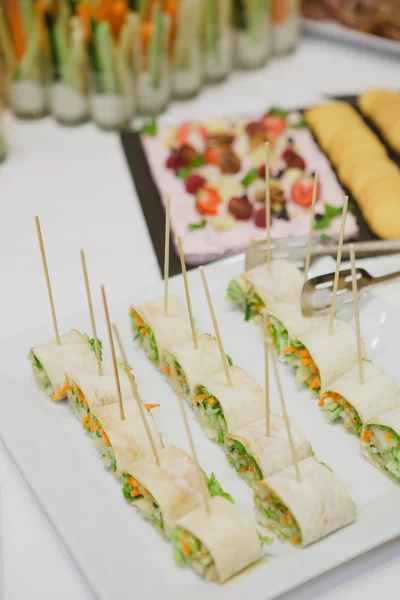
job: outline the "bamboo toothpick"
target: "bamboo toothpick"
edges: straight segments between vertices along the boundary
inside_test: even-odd
[[[328,330],[328,335],[331,336],[333,332],[333,325],[335,313],[336,305],[336,298],[338,286],[343,244],[347,211],[348,205],[348,197],[347,194],[344,198],[342,213],[341,225],[340,234],[338,242],[338,248],[333,288],[332,297],[331,309]]]
[[[114,373],[116,384],[120,415],[121,420],[125,420],[125,416],[123,403],[120,384],[117,362],[116,358],[113,338],[110,319],[109,314],[108,306],[104,286],[101,286],[101,290],[108,333],[110,346],[112,357]]]
[[[265,365],[265,389],[266,411],[266,436],[270,436],[270,395],[269,372],[269,350],[268,333],[268,329],[267,320],[268,316],[267,315],[263,321],[263,333],[264,343]]]
[[[207,299],[208,304],[213,323],[215,333],[219,347],[220,352],[228,384],[231,388],[233,385],[228,362],[223,346],[216,317],[211,298],[203,267],[201,266],[199,269],[201,275],[204,288]]]
[[[93,307],[90,288],[89,280],[88,276],[85,255],[83,248],[80,252],[82,267],[84,276],[85,286],[92,329],[92,334],[94,339],[95,351],[99,376],[103,376],[103,372],[101,358],[100,348],[98,339],[96,326]]]
[[[166,199],[166,205],[165,228],[165,243],[164,266],[164,315],[167,316],[168,314],[168,291],[169,269],[170,241],[170,196],[168,195]]]
[[[305,281],[309,280],[308,279],[308,275],[310,264],[311,252],[313,231],[315,218],[315,207],[317,195],[319,176],[317,172],[315,172],[314,177],[313,190],[311,210],[310,219],[310,224],[307,249],[305,264],[305,272],[304,270],[305,277]]]
[[[291,426],[288,416],[286,404],[281,384],[279,373],[277,366],[277,362],[273,349],[270,353],[274,372],[279,394],[287,430],[288,436],[288,440],[290,445],[292,456],[293,462],[295,469],[296,475],[298,482],[302,482],[301,472],[300,471],[298,458],[294,443]]]
[[[41,230],[40,221],[38,216],[35,216],[35,220],[42,261],[45,277],[48,294],[52,317],[54,331],[55,333],[56,342],[59,346],[61,343],[55,309],[53,296],[48,269],[46,256],[44,246]]]
[[[270,224],[271,220],[270,199],[270,146],[269,142],[265,142],[266,158],[265,166],[266,176],[266,216],[265,214],[266,222],[266,240],[267,244],[266,253],[266,260],[268,268],[270,270],[271,258],[271,245]]]
[[[360,384],[364,385],[365,381],[364,376],[363,362],[362,349],[362,343],[360,321],[358,289],[356,270],[355,249],[354,244],[350,244],[350,249],[351,270],[352,276],[352,284],[354,304],[354,308],[356,329],[357,343],[358,355],[359,377]]]
[[[193,440],[182,397],[178,393],[178,398],[181,411],[187,436],[189,441],[192,457],[197,467],[198,471],[198,475],[201,486],[204,502],[207,514],[209,515],[211,514],[211,510],[209,502],[210,497],[205,479],[198,460]]]
[[[182,271],[184,282],[186,298],[191,328],[194,347],[196,349],[198,349],[198,341],[196,328],[193,315],[190,293],[188,282],[185,260],[183,250],[181,237],[177,236],[178,247],[179,251]]]
[[[113,329],[119,349],[131,386],[133,396],[137,404],[142,421],[157,465],[160,466],[161,462],[157,447],[151,433],[148,421],[147,421],[144,408],[138,392],[135,378],[132,372],[132,368],[128,362],[117,327],[114,323],[113,325]]]

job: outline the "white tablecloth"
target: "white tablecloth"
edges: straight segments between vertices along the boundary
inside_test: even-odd
[[[106,284],[109,297],[119,297],[160,280],[160,274],[140,206],[124,158],[118,136],[100,132],[91,124],[75,129],[61,128],[49,118],[36,123],[19,122],[8,116],[6,124],[11,146],[9,159],[0,168],[0,292],[1,336],[7,336],[47,321],[50,317],[37,242],[33,216],[39,213],[48,256],[57,312],[60,316],[86,307],[78,250],[85,247],[94,297],[97,302],[100,283]],[[364,49],[343,46],[319,39],[305,38],[296,54],[271,62],[264,70],[252,73],[236,74],[225,84],[207,89],[199,98],[187,103],[174,104],[164,118],[174,120],[242,112],[261,111],[272,103],[295,107],[316,101],[325,93],[354,93],[372,86],[398,86],[400,73],[398,57],[374,54]],[[0,486],[1,490],[4,566],[4,600],[23,600],[30,598],[45,600],[85,600],[89,596],[71,562],[4,449],[0,445]],[[283,596],[287,600],[312,600],[316,599],[369,600],[391,592],[397,598],[400,581],[400,541],[396,540]]]

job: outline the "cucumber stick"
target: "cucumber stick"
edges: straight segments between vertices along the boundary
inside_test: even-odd
[[[195,9],[195,3],[191,0],[181,0],[181,1],[177,23],[176,36],[174,44],[174,54],[173,58],[174,62],[174,68],[177,70],[188,70],[191,66],[191,52],[192,40],[197,40],[197,27]]]
[[[114,46],[108,22],[104,21],[102,22],[98,22],[94,31],[96,52],[99,72],[97,74],[101,82],[102,92],[106,94],[118,94],[119,89],[118,80],[116,60],[114,52]]]
[[[150,47],[150,80],[153,87],[158,88],[161,82],[162,70],[161,60],[162,60],[164,41],[163,39],[164,35],[164,21],[160,2],[157,2],[154,7],[153,12],[153,30]]]
[[[29,36],[29,34],[32,30],[35,22],[35,8],[33,0],[19,0],[18,4],[19,4],[20,13],[23,21],[23,26],[26,36]]]
[[[39,82],[41,77],[41,73],[39,61],[41,49],[41,42],[39,25],[38,23],[34,23],[29,37],[26,51],[20,63],[17,75],[17,79],[33,79]]]
[[[251,40],[254,45],[260,44],[261,31],[264,26],[265,28],[265,15],[266,5],[265,0],[247,0],[248,21],[248,32]]]
[[[221,34],[219,22],[218,12],[218,8],[217,3],[213,0],[206,0],[206,9],[205,30],[206,50],[207,54],[212,54],[217,60],[218,56],[218,42]]]

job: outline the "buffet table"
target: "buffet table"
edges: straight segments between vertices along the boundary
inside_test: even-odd
[[[161,276],[138,200],[127,167],[118,135],[102,133],[91,123],[78,128],[62,128],[49,118],[34,122],[21,122],[7,114],[6,129],[10,144],[9,158],[0,168],[0,195],[2,210],[0,226],[0,269],[2,285],[0,309],[3,316],[0,337],[6,337],[48,321],[50,317],[33,219],[35,214],[40,215],[48,256],[57,312],[61,316],[85,308],[86,302],[78,250],[85,247],[95,303],[99,302],[100,284],[105,284],[110,298],[118,298],[160,280]],[[185,103],[174,103],[163,119],[170,121],[224,114],[259,111],[273,103],[289,107],[303,106],[322,99],[324,95],[356,93],[372,85],[390,87],[399,80],[399,56],[376,54],[359,47],[343,46],[315,37],[306,37],[296,54],[273,61],[263,70],[245,74],[235,73],[227,83],[206,89],[198,99]],[[2,536],[4,571],[3,598],[13,600],[31,597],[43,600],[78,600],[92,597],[76,565],[72,561],[6,452],[0,443],[0,487],[2,503]],[[366,600],[398,589],[400,568],[400,540],[395,540],[285,595],[285,599],[307,600],[320,599]]]

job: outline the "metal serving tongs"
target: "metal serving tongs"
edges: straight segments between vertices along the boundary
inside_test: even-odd
[[[301,298],[301,307],[303,315],[307,317],[326,314],[330,312],[335,272],[310,278],[303,286]],[[353,302],[352,283],[352,278],[351,269],[340,271],[336,299],[336,310],[338,311],[346,305]],[[400,271],[377,277],[371,276],[365,269],[357,268],[356,272],[358,291],[359,295],[366,290],[379,284],[400,278]]]
[[[330,311],[334,276],[334,272],[311,278],[304,284],[301,299],[301,306],[304,316],[324,315]],[[271,249],[273,259],[284,259],[292,261],[300,267],[304,267],[307,248],[307,237],[296,237],[298,238],[277,239],[272,240]],[[400,252],[400,240],[360,242],[353,244],[359,258]],[[340,271],[335,309],[338,311],[353,300],[351,270]],[[371,287],[400,277],[400,271],[379,277],[373,277],[364,269],[357,268],[358,290],[362,292]],[[266,252],[266,241],[251,243],[246,254],[246,271],[265,262]],[[311,259],[327,255],[336,257],[338,249],[337,245],[320,243],[312,246],[311,251]],[[342,248],[342,255],[347,257],[350,253],[350,244],[344,244]]]

